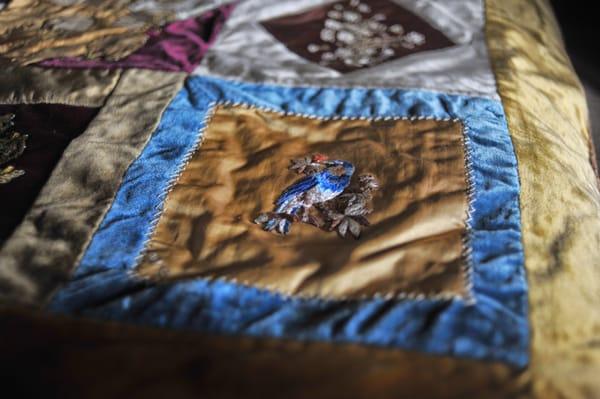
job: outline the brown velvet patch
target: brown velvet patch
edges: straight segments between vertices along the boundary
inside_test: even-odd
[[[416,120],[318,120],[234,106],[218,106],[204,134],[203,142],[168,195],[163,212],[137,271],[140,276],[171,279],[191,277],[223,278],[288,294],[337,298],[355,298],[377,295],[435,295],[458,296],[465,294],[463,243],[468,203],[462,125],[454,121]],[[264,230],[252,222],[259,213],[270,210],[283,189],[298,180],[298,176],[287,169],[290,159],[317,152],[352,162],[356,168],[354,178],[362,173],[373,173],[382,185],[373,198],[374,211],[369,217],[371,224],[358,240],[340,238],[336,233],[325,231],[309,224],[294,223],[290,235],[282,236]]]
[[[306,59],[343,73],[349,72],[425,51],[440,49],[454,45],[450,39],[423,19],[395,3],[388,0],[376,0],[368,1],[346,0],[311,9],[301,13],[276,18],[262,22],[263,27],[293,52]]]
[[[80,107],[52,104],[24,104],[20,105],[0,105],[0,115],[11,113],[15,114],[15,130],[28,135],[27,147],[22,155],[10,163],[15,169],[22,170],[26,173],[8,183],[0,185],[0,207],[2,214],[0,221],[0,243],[8,237],[23,218],[52,172],[67,145],[76,137],[82,133],[97,113],[99,108]]]

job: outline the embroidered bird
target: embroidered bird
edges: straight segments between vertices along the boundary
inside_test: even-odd
[[[274,203],[275,207],[273,212],[260,214],[255,222],[262,225],[265,231],[276,231],[284,235],[288,234],[292,223],[302,211],[302,220],[306,221],[309,216],[308,212],[313,205],[325,202],[334,198],[343,193],[348,186],[355,169],[352,163],[342,160],[329,160],[323,154],[316,154],[312,159],[313,168],[320,165],[320,169],[297,181],[285,189]]]

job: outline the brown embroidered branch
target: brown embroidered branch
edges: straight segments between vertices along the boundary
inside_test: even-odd
[[[26,147],[26,141],[28,136],[14,131],[14,114],[9,114],[0,116],[0,184],[5,184],[24,174],[24,171],[15,169],[12,165],[5,165],[9,162],[19,157],[24,151]]]
[[[319,209],[325,218],[327,228],[331,231],[336,230],[341,237],[346,238],[349,232],[354,238],[359,238],[361,233],[362,226],[369,226],[367,215],[373,212],[372,203],[373,192],[379,189],[379,183],[375,176],[371,174],[364,174],[359,176],[357,185],[349,188],[346,192],[332,200],[323,204]]]

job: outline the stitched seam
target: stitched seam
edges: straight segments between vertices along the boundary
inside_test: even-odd
[[[196,280],[202,280],[208,282],[216,282],[233,283],[276,295],[287,300],[320,300],[325,301],[348,302],[370,299],[424,301],[428,300],[445,301],[459,300],[464,301],[469,305],[475,305],[475,299],[473,289],[473,268],[471,239],[472,217],[474,209],[475,180],[472,171],[472,152],[469,146],[468,129],[464,123],[458,118],[426,116],[380,116],[373,117],[336,115],[332,116],[324,116],[280,110],[268,107],[224,100],[218,100],[208,104],[202,127],[198,130],[198,136],[192,147],[184,156],[182,162],[174,175],[167,181],[167,185],[160,195],[160,202],[156,209],[156,214],[152,217],[148,231],[145,235],[140,253],[136,257],[132,266],[128,271],[131,277],[148,281],[163,282],[178,282]],[[136,272],[147,252],[148,246],[162,216],[168,196],[174,188],[194,155],[200,150],[207,129],[218,106],[235,107],[274,113],[284,116],[293,116],[322,121],[349,120],[388,121],[404,120],[413,121],[428,120],[460,123],[462,127],[461,141],[464,149],[466,192],[468,205],[465,220],[466,233],[462,239],[462,257],[464,261],[461,272],[465,282],[465,295],[448,292],[442,292],[431,295],[417,292],[392,292],[383,294],[379,292],[372,294],[349,297],[343,296],[311,295],[307,294],[286,292],[272,285],[258,285],[247,280],[240,280],[236,277],[226,276],[217,277],[209,276],[178,278],[166,280],[154,279],[150,277],[140,277]]]
[[[476,200],[475,193],[475,178],[473,172],[473,157],[471,143],[469,136],[470,131],[467,125],[460,121],[462,128],[462,136],[464,152],[465,174],[465,179],[467,187],[467,201],[468,203],[465,222],[466,226],[466,231],[463,237],[463,257],[464,261],[462,269],[465,280],[465,290],[466,288],[465,299],[468,304],[476,304],[476,299],[474,294],[473,273],[474,265],[472,245],[473,217],[475,210],[475,204]]]
[[[184,156],[180,165],[175,173],[167,182],[165,188],[161,191],[159,203],[155,209],[156,213],[150,222],[150,225],[143,240],[142,249],[135,259],[131,271],[135,271],[139,266],[146,252],[146,249],[157,227],[164,210],[168,196],[174,188],[176,184],[187,167],[193,156],[199,150],[204,139],[205,133],[218,105],[217,101],[208,104],[208,109],[204,117],[202,127],[199,129],[196,140],[190,149]]]
[[[471,97],[497,101],[499,97],[497,91],[486,93],[456,89],[442,90],[438,90],[426,87],[416,86],[408,86],[400,84],[396,82],[387,84],[381,81],[373,81],[372,84],[359,85],[355,85],[351,83],[345,84],[331,84],[330,82],[336,79],[335,77],[327,78],[316,78],[314,83],[304,83],[300,80],[296,81],[290,78],[284,79],[273,79],[269,78],[263,79],[251,79],[245,80],[238,77],[229,76],[217,73],[205,67],[205,73],[201,74],[196,74],[192,73],[191,78],[202,78],[211,77],[238,84],[242,84],[261,85],[265,84],[278,85],[286,87],[299,88],[330,89],[334,89],[349,90],[347,89],[370,90],[376,89],[389,90],[424,91],[438,94],[465,95]],[[324,83],[316,82],[317,79],[321,79]],[[496,83],[494,78],[494,84]]]

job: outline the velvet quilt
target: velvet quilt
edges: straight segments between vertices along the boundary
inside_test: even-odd
[[[0,2],[0,345],[4,385],[21,396],[92,397],[168,397],[419,398],[423,397],[600,398],[600,188],[584,93],[564,50],[551,8],[544,0],[180,0],[14,0]]]

